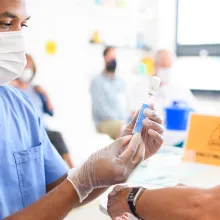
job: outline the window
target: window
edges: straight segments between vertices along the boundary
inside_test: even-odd
[[[209,55],[214,56],[220,56],[220,30],[219,26],[220,20],[220,15],[219,11],[220,5],[220,0],[177,0],[177,24],[176,33],[177,55],[180,56],[199,56],[203,52]]]

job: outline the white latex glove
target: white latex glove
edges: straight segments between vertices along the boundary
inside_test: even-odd
[[[153,155],[159,150],[163,143],[163,134],[164,130],[162,117],[158,115],[158,113],[154,110],[154,106],[155,105],[151,104],[149,109],[145,110],[146,119],[144,120],[143,121],[143,128],[141,134],[142,140],[140,145],[144,145],[145,149],[145,159],[147,159]],[[122,134],[122,137],[128,135],[132,134],[139,112],[139,111],[135,113],[135,114],[130,122],[125,128]]]
[[[78,194],[81,203],[95,188],[105,187],[120,183],[124,183],[143,160],[145,153],[145,148],[140,143],[141,135],[130,135],[121,138],[117,140],[107,147],[104,148],[93,154],[78,170],[72,169],[69,173],[67,178],[72,184]],[[124,150],[126,146],[126,150],[122,151]]]

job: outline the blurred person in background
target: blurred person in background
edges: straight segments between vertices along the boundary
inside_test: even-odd
[[[23,72],[19,78],[11,82],[11,85],[23,91],[31,100],[35,106],[36,110],[37,110],[39,115],[42,119],[43,120],[44,115],[47,114],[51,116],[55,115],[54,114],[54,111],[53,106],[47,92],[41,87],[38,85],[33,85],[33,83],[32,82],[36,74],[36,65],[32,57],[28,54],[26,54],[27,62],[26,66]],[[73,166],[73,164],[71,160],[67,146],[65,142],[61,133],[60,132],[51,130],[45,125],[47,134],[51,142],[67,164],[71,169]]]
[[[116,74],[117,63],[116,56],[116,49],[112,47],[107,47],[103,53],[105,65],[105,68],[101,74],[95,77],[92,81],[90,89],[92,101],[92,113],[96,128],[99,133],[107,134],[113,139],[117,139],[120,135],[125,121],[127,116],[127,95],[125,82],[118,76]]]
[[[154,75],[155,75],[161,78],[161,85],[160,89],[154,98],[154,101],[158,111],[162,115],[164,115],[164,109],[169,106],[171,106],[174,101],[179,101],[184,102],[187,106],[193,110],[197,111],[198,107],[197,106],[197,102],[190,89],[184,87],[184,85],[175,84],[171,82],[172,74],[176,74],[173,71],[173,57],[169,51],[165,50],[158,50],[155,55],[154,59],[155,67],[155,71]],[[130,109],[132,113],[143,103],[148,103],[149,99],[148,100],[149,77],[147,76],[141,79],[133,88],[130,98]]]

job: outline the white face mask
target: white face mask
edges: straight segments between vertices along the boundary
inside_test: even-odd
[[[172,72],[171,68],[159,68],[157,74],[158,77],[160,77],[163,84],[169,84],[171,79],[171,70]]]
[[[34,74],[32,70],[33,69],[27,68],[25,68],[22,73],[18,79],[23,82],[29,83],[31,80]]]
[[[24,42],[24,37],[22,32],[20,31],[16,31],[14,32],[0,32],[0,85],[3,85],[19,77],[26,65],[25,47]]]

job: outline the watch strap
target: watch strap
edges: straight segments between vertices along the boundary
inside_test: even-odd
[[[131,212],[136,218],[141,219],[137,213],[136,210],[136,205],[139,199],[145,190],[144,188],[132,188],[132,189],[128,195],[127,200],[127,202],[129,206]]]

